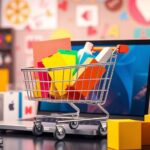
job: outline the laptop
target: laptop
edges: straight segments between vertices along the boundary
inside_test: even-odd
[[[118,44],[127,44],[129,47],[129,52],[126,54],[122,54],[118,55],[117,62],[114,72],[109,92],[106,103],[104,106],[110,114],[110,118],[129,118],[134,119],[143,120],[144,115],[148,113],[149,100],[150,92],[150,40],[112,40],[108,41],[90,41],[96,46],[115,46]],[[42,116],[41,120],[44,127],[44,132],[55,132],[55,123],[56,119],[49,117],[45,117],[52,114],[59,113],[64,113],[73,112],[72,108],[68,104],[64,103],[57,103],[39,102],[38,104],[37,115]],[[93,135],[97,135],[97,130],[98,126],[96,121],[82,121],[77,129],[70,129],[69,124],[63,124],[67,134]],[[15,122],[3,121],[0,122],[0,130],[15,130],[32,131],[34,123],[33,122],[33,118],[30,119],[14,121]],[[93,117],[102,115],[101,111],[94,106],[90,106],[86,104],[75,104],[80,108],[81,116],[88,117]],[[86,41],[72,41],[72,49],[77,50],[82,49]],[[94,52],[95,57],[99,52]]]

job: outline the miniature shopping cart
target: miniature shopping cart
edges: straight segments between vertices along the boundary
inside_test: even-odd
[[[65,136],[66,132],[65,131],[64,124],[69,123],[69,127],[73,130],[76,130],[78,127],[80,122],[85,121],[98,121],[99,123],[97,132],[104,137],[107,133],[106,121],[109,117],[109,113],[103,106],[106,102],[114,70],[117,58],[118,53],[125,53],[128,51],[128,47],[125,45],[118,45],[115,47],[111,47],[112,53],[109,59],[105,62],[92,62],[91,64],[91,59],[89,59],[89,63],[80,65],[72,66],[67,66],[52,68],[23,68],[22,71],[24,76],[24,80],[29,101],[32,100],[53,103],[66,103],[70,105],[75,111],[74,113],[55,114],[50,116],[51,115],[45,116],[39,116],[35,117],[33,129],[33,133],[36,135],[42,135],[44,128],[42,122],[40,119],[42,117],[49,117],[56,118],[56,129],[54,135],[58,140],[62,140]],[[88,106],[94,105],[97,106],[104,115],[100,117],[93,118],[87,117],[80,117],[80,108],[75,104],[88,104]],[[104,48],[100,47],[94,47],[93,50],[100,51]]]

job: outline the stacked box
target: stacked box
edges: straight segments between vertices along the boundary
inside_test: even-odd
[[[141,144],[142,146],[141,139],[141,123],[142,122],[128,119],[123,119],[111,120],[112,119],[108,120],[108,130],[107,141],[107,145],[109,148],[116,149],[125,149],[123,150],[132,149],[141,149]]]

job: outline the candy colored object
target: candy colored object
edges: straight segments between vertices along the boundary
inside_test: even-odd
[[[39,72],[38,71],[40,83],[41,94],[42,98],[46,98],[50,97],[49,92],[50,87],[50,83],[51,79],[48,73],[46,72],[41,72],[43,71]],[[43,66],[42,62],[38,62],[38,64],[37,64],[39,68],[44,68],[44,64]]]
[[[85,52],[82,57],[79,63],[79,64],[83,65],[81,64],[85,64],[83,63],[87,60],[86,59],[90,58],[94,58],[94,56],[92,54]]]
[[[46,98],[55,99],[60,98],[60,96],[55,86],[54,82],[51,82],[51,78],[50,78],[49,74],[46,73],[48,72],[38,72],[39,76],[40,84],[41,94],[42,98]],[[43,66],[42,62],[38,62],[38,67],[40,68],[44,68],[44,64]],[[50,92],[51,90],[51,94],[50,96]]]
[[[144,116],[144,121],[146,122],[150,122],[150,114]]]
[[[68,87],[67,86],[67,90],[66,88],[67,92],[66,97],[70,100],[84,100],[85,98],[82,94],[82,93],[75,90],[74,87],[70,87],[72,86]]]
[[[37,81],[35,87],[33,89],[33,94],[34,98],[41,98],[42,96],[40,90],[41,90],[40,87],[40,81]],[[29,94],[30,94],[30,93],[29,92]]]
[[[7,91],[8,90],[9,82],[9,70],[7,69],[0,69],[0,91]]]
[[[71,100],[82,100],[80,99],[84,100],[86,98],[79,92],[81,91],[76,91],[76,89],[72,86],[75,85],[76,80],[77,82],[78,77],[80,77],[85,70],[85,68],[84,67],[80,67],[79,69],[78,67],[78,72],[74,75],[72,79],[73,79],[70,83],[66,90],[67,90],[67,98],[69,98]],[[90,64],[91,63],[93,59],[91,58],[87,58],[85,62],[83,63],[86,64]]]
[[[121,119],[113,120],[109,119],[107,123],[108,130],[107,139],[107,145],[109,148],[116,149],[141,149],[141,123],[142,122],[128,119]]]
[[[79,64],[81,64],[86,60],[86,56],[85,58],[84,53],[91,55],[92,55],[91,49],[92,51],[93,44],[89,42],[86,42],[84,48],[79,50],[78,52]],[[84,59],[83,57],[84,55]],[[81,60],[82,60],[82,61],[81,62]]]
[[[84,97],[88,96],[88,93],[93,89],[96,84],[106,71],[105,67],[98,65],[100,64],[94,64],[96,65],[85,67],[87,68],[83,68],[81,69],[85,71],[79,76],[78,77],[76,81],[73,86],[76,91],[81,92],[81,93]],[[94,59],[93,59],[90,64],[93,64],[98,62]],[[80,73],[80,68],[79,71]]]
[[[66,90],[64,90],[68,87],[66,86],[69,85],[69,81],[71,77],[72,76],[68,74],[70,74],[70,70],[68,69],[62,70],[62,68],[60,68],[60,69],[52,71],[49,71],[49,74],[51,78],[53,81],[54,82],[55,82],[56,89],[57,89],[60,96],[64,95],[65,93],[66,95]],[[68,66],[65,62],[61,54],[59,53],[54,54],[53,56],[42,59],[42,63],[44,64],[45,68],[51,68],[63,66],[63,67]],[[50,93],[51,95],[51,92]]]
[[[78,52],[77,51],[69,50],[71,51],[61,49],[57,52],[61,53],[62,57],[67,65],[70,66],[74,66],[78,64]],[[73,75],[78,71],[76,70],[78,69],[74,68],[72,69],[71,70],[71,71]]]
[[[150,122],[142,122],[142,145],[150,145]]]
[[[124,45],[120,44],[122,45],[117,45],[117,47],[110,47],[109,49],[113,51],[115,50],[119,53],[128,53],[129,49],[128,45]],[[103,47],[94,47],[93,46],[92,51],[101,51],[105,48]],[[116,50],[116,48],[117,48],[117,49]]]
[[[70,50],[71,48],[71,43],[69,38],[65,38],[63,39],[50,40],[46,41],[36,41],[32,42],[33,51],[34,63],[34,67],[37,67],[37,63],[39,62],[44,58],[52,55],[56,53],[60,48]]]

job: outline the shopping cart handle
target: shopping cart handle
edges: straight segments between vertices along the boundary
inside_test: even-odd
[[[118,53],[126,53],[130,50],[129,49],[128,45],[124,45],[120,44],[120,45],[115,46],[117,47],[111,47],[109,48],[113,51],[116,51],[116,49]],[[101,51],[106,47],[101,47],[97,46],[99,47],[94,47],[93,46],[92,51]]]
[[[117,52],[120,53],[128,53],[129,49],[128,45],[124,45],[120,44],[121,45],[117,45],[117,49],[118,47]]]

